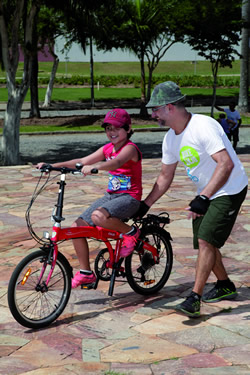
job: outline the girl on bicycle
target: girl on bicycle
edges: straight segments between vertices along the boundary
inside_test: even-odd
[[[108,188],[104,195],[96,201],[84,212],[79,217],[71,226],[99,226],[121,232],[123,235],[123,241],[120,256],[125,257],[132,253],[140,232],[136,227],[127,224],[123,222],[124,219],[132,217],[139,209],[142,192],[142,169],[141,165],[142,155],[139,149],[134,143],[129,140],[133,132],[131,128],[131,119],[128,113],[123,109],[118,108],[109,111],[106,115],[102,125],[110,142],[89,155],[85,157],[64,162],[53,164],[54,168],[64,166],[70,168],[75,168],[76,163],[81,163],[83,166],[81,170],[84,176],[91,174],[91,170],[95,168],[99,170],[109,171],[109,175]],[[95,283],[96,277],[90,267],[88,242],[85,238],[73,239],[74,246],[80,265],[80,271],[77,272],[72,280],[72,288],[76,288],[80,285],[90,285]],[[36,167],[40,169],[44,163],[39,163]]]

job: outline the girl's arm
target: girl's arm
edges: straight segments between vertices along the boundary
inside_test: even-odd
[[[96,163],[90,165],[86,165],[82,168],[82,172],[86,175],[91,173],[91,169],[95,168],[99,170],[104,170],[111,171],[115,170],[119,168],[123,165],[130,160],[132,160],[136,163],[139,159],[139,156],[138,151],[135,146],[131,145],[126,145],[121,151],[114,159],[106,161],[102,161],[94,162]]]
[[[84,165],[86,164],[91,165],[98,162],[99,161],[104,160],[103,147],[103,146],[91,154],[87,156],[82,158],[74,159],[68,161],[55,163],[52,164],[53,167],[62,167],[75,168],[76,163],[80,163]],[[36,165],[36,168],[40,169],[44,163],[45,162],[41,162]],[[91,170],[93,168],[92,166]]]

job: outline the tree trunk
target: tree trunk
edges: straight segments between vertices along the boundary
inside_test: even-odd
[[[214,82],[213,87],[212,99],[211,112],[211,116],[213,119],[214,115],[214,107],[216,103],[216,82]]]
[[[94,97],[94,71],[93,54],[93,48],[92,39],[90,36],[90,71],[91,89],[91,107],[93,108],[95,106]]]
[[[15,92],[9,97],[6,110],[5,112],[3,133],[2,140],[2,165],[19,165],[19,130],[20,124],[21,110],[24,99],[24,97],[20,91],[21,90],[15,90]]]
[[[146,106],[146,99],[145,88],[146,84],[145,79],[145,74],[144,59],[142,55],[140,59],[141,73],[141,101],[140,116],[143,117],[148,117],[148,112]]]
[[[219,64],[219,60],[218,60],[213,63],[212,64],[213,83],[212,103],[211,108],[211,116],[213,119],[214,115],[214,107],[216,103],[216,95],[217,83],[217,79]]]
[[[248,97],[249,75],[249,28],[250,14],[249,16],[250,8],[250,0],[243,0],[242,5],[242,19],[244,22],[241,35],[241,59],[240,72],[241,70],[240,79],[240,84],[239,97],[238,108],[241,113],[248,112],[249,107],[248,102]]]
[[[57,70],[59,62],[59,58],[55,55],[54,57],[54,61],[52,69],[50,76],[50,79],[47,88],[45,98],[43,105],[43,107],[50,107],[51,102],[51,98],[53,89],[54,82],[56,75]]]
[[[148,71],[149,71],[149,75],[147,89],[147,94],[146,98],[147,104],[150,100],[151,94],[152,80],[154,68],[152,68],[148,65],[149,66]]]
[[[6,24],[5,9],[2,5],[2,1],[0,1],[0,22],[1,44],[1,54],[7,78],[8,100],[4,121],[4,127],[2,141],[2,153],[3,165],[15,165],[19,164],[19,132],[21,112],[22,105],[30,84],[30,55],[36,51],[32,51],[32,37],[34,29],[34,21],[39,10],[38,2],[29,2],[21,0],[16,2],[16,7],[15,16],[8,25]],[[19,59],[19,41],[22,35],[24,38],[24,65],[21,85],[16,83],[16,75]]]
[[[31,102],[30,117],[33,118],[33,117],[40,118],[39,102],[38,95],[38,57],[36,52],[31,58],[31,65],[30,84],[30,92]]]

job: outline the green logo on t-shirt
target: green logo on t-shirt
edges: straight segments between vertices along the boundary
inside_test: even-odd
[[[180,160],[184,163],[186,167],[192,168],[198,165],[200,161],[200,158],[198,152],[193,148],[189,146],[184,146],[180,151]]]

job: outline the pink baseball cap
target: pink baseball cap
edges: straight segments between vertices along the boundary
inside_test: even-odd
[[[129,115],[126,110],[118,108],[117,108],[109,111],[106,115],[103,123],[102,126],[103,127],[108,124],[115,126],[116,128],[120,128],[127,124],[127,125],[131,124],[131,119]]]

